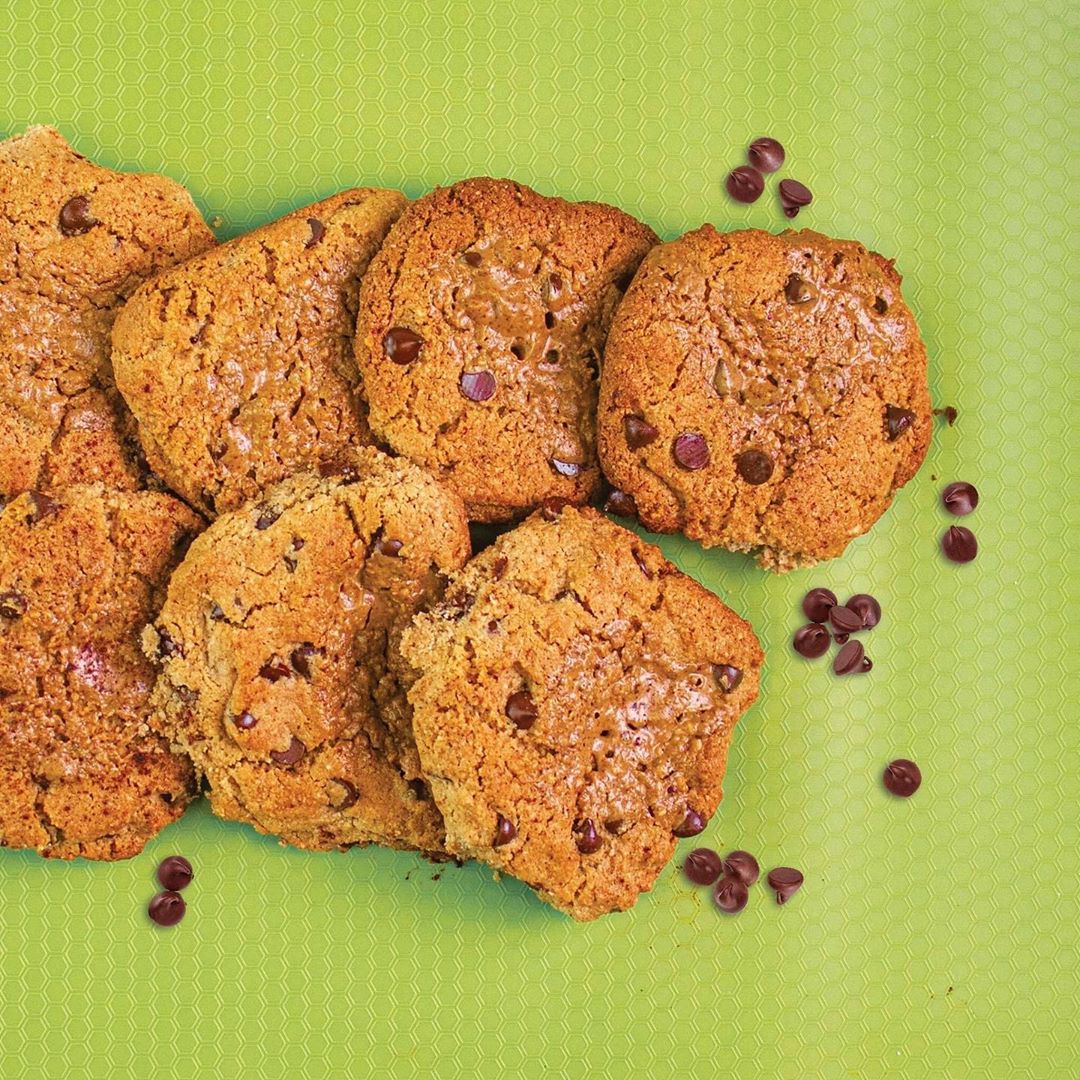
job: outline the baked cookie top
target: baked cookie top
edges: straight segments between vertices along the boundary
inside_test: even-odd
[[[396,645],[400,632],[419,608],[441,596],[445,574],[462,566],[470,551],[463,504],[416,467],[366,448],[348,456],[339,475],[300,474],[265,493],[262,502],[222,515],[194,544],[172,579],[160,617],[143,638],[147,651],[164,665],[154,695],[153,725],[184,747],[209,782],[212,808],[222,817],[243,821],[301,847],[325,849],[372,841],[431,852],[442,850],[443,825],[420,772]]]
[[[360,277],[407,200],[398,191],[356,188],[296,211],[158,277],[137,292],[117,320],[113,335],[113,362],[117,383],[138,422],[140,438],[151,466],[175,490],[210,516],[235,509],[296,471],[329,462],[350,448],[371,444],[352,348]]]
[[[402,635],[402,654],[419,673],[409,693],[421,762],[446,825],[448,851],[462,857],[477,858],[528,883],[553,905],[581,920],[629,907],[653,882],[675,849],[676,837],[699,833],[720,802],[727,749],[736,721],[757,695],[762,652],[750,626],[712,594],[664,560],[661,552],[591,509],[547,508],[499,539],[452,578],[445,600]]]
[[[707,225],[649,253],[615,318],[605,354],[598,420],[601,462],[611,483],[634,498],[642,523],[652,531],[681,531],[708,546],[757,551],[762,566],[781,571],[837,556],[886,511],[894,492],[915,474],[928,448],[932,425],[925,350],[914,318],[900,295],[900,276],[890,261],[854,242],[834,240],[809,230],[775,235],[755,229],[723,235]]]
[[[116,310],[141,282],[159,272],[212,246],[214,239],[184,187],[158,175],[116,172],[94,164],[75,152],[53,128],[32,126],[25,134],[0,142],[0,502],[26,490],[57,490],[71,483],[102,481],[116,488],[137,488],[144,472],[128,413],[115,389],[109,357],[109,336]]]
[[[185,543],[203,523],[177,499],[155,492],[113,492],[98,485],[70,487],[58,494],[26,493],[14,499],[0,515],[0,847],[32,848],[49,857],[117,860],[137,854],[149,838],[180,815],[197,788],[191,765],[146,727],[154,671],[140,649],[139,635],[162,599],[167,576],[180,558]]]
[[[504,521],[518,518],[550,496],[584,503],[597,491],[600,475],[594,443],[598,366],[613,311],[640,260],[657,239],[651,229],[613,207],[544,197],[513,181],[480,178],[436,190],[410,206],[395,225],[362,284],[356,348],[376,436],[426,468],[462,496],[471,520]]]

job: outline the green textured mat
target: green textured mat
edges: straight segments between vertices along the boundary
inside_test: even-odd
[[[752,619],[769,654],[762,698],[736,734],[723,806],[703,839],[804,869],[808,884],[784,909],[759,888],[739,918],[721,918],[672,866],[632,913],[580,927],[479,867],[436,869],[408,855],[372,850],[337,856],[302,855],[196,809],[132,862],[112,866],[47,864],[31,855],[0,851],[0,1077],[7,1078],[427,1076],[456,1077],[1075,1077],[1080,1040],[1077,869],[1080,763],[1076,690],[1078,356],[1076,222],[1079,7],[1059,2],[692,4],[495,4],[118,2],[100,6],[18,1],[0,10],[0,130],[54,121],[82,152],[109,164],[161,170],[184,181],[227,236],[332,190],[362,181],[401,186],[411,194],[471,173],[510,174],[545,191],[616,202],[670,236],[696,225],[783,227],[773,191],[750,209],[727,202],[720,185],[752,136],[775,135],[788,147],[790,168],[817,196],[798,223],[858,239],[897,258],[931,352],[934,402],[960,409],[955,428],[939,425],[927,464],[879,526],[833,565],[777,579],[741,559],[668,537],[665,552]],[[790,653],[802,592],[814,584],[877,594],[886,614],[867,642],[876,667],[868,678],[841,680]],[[939,487],[956,478],[977,484],[979,560],[958,568],[938,557]],[[187,921],[171,932],[152,929],[143,916],[156,859],[177,850],[197,865]],[[908,803],[887,798],[878,780],[884,762],[902,754],[922,764],[924,788]]]

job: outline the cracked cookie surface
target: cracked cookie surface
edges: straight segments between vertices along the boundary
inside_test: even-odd
[[[146,723],[155,672],[140,650],[140,633],[163,597],[165,584],[186,540],[201,529],[203,522],[177,499],[155,492],[112,492],[96,485],[69,487],[59,494],[27,493],[15,498],[0,515],[0,846],[36,849],[42,855],[60,858],[122,859],[139,853],[148,839],[180,815],[197,788],[188,759],[171,752],[167,741],[149,731]]]
[[[244,821],[302,848],[327,849],[372,841],[434,853],[442,851],[443,824],[420,771],[404,689],[407,674],[396,652],[397,638],[416,611],[441,596],[446,574],[462,566],[470,552],[462,502],[414,466],[367,448],[344,458],[339,475],[301,474],[266,492],[261,502],[220,516],[194,544],[172,579],[160,617],[143,637],[147,651],[164,665],[155,691],[152,724],[184,747],[208,781],[211,806],[220,817]]]
[[[545,197],[513,181],[479,178],[438,189],[411,205],[391,230],[362,284],[356,348],[375,434],[400,453],[425,467],[464,498],[470,519],[493,522],[517,519],[550,496],[584,503],[596,492],[600,479],[595,444],[597,371],[612,314],[635,268],[657,238],[650,228],[612,207]]]
[[[145,279],[211,247],[215,241],[183,186],[158,175],[114,172],[82,158],[50,127],[37,127],[0,143],[0,502],[28,489],[54,491],[72,483],[104,482],[115,488],[136,489],[145,476],[130,416],[115,388],[109,356],[109,335],[117,310]]]
[[[121,312],[113,333],[113,362],[118,386],[138,422],[139,435],[152,468],[175,490],[209,516],[235,509],[299,469],[315,467],[372,441],[352,349],[360,277],[407,200],[399,192],[379,189],[353,189],[295,211],[163,275],[141,288]]]
[[[674,850],[677,836],[700,832],[720,801],[727,750],[735,723],[756,697],[762,652],[750,626],[712,594],[664,560],[659,550],[590,509],[543,509],[500,538],[452,579],[443,603],[419,617],[402,638],[402,655],[418,672],[409,694],[422,765],[447,827],[447,850],[521,878],[549,902],[581,920],[629,907],[650,887]]]
[[[890,505],[893,494],[915,474],[927,451],[932,427],[926,355],[915,320],[900,294],[900,277],[890,261],[854,242],[834,240],[809,230],[774,235],[757,229],[725,234],[708,225],[654,249],[646,258],[614,320],[605,355],[598,416],[599,456],[612,485],[633,497],[641,522],[652,531],[680,531],[708,546],[757,552],[762,566],[782,571],[840,555],[849,541],[867,531]]]

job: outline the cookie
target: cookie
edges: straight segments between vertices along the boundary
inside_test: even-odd
[[[215,241],[186,191],[178,183],[157,175],[113,172],[81,157],[50,127],[31,127],[25,134],[0,142],[0,502],[28,490],[56,491],[71,483],[102,481],[117,489],[135,489],[145,476],[130,417],[115,389],[109,357],[109,337],[116,311],[145,279],[212,246]]]
[[[757,553],[762,567],[783,571],[840,555],[849,541],[867,531],[887,509],[894,493],[915,474],[927,451],[933,422],[927,384],[927,358],[914,317],[900,296],[900,276],[890,261],[854,242],[834,240],[812,231],[720,233],[708,225],[655,249],[648,255],[614,320],[605,356],[598,420],[601,461],[611,484],[634,499],[641,522],[652,531],[681,531],[705,545]]]
[[[443,825],[420,771],[403,681],[408,674],[396,652],[397,638],[416,611],[441,596],[445,574],[462,566],[470,551],[463,504],[416,467],[367,448],[349,456],[340,475],[300,474],[267,492],[261,502],[220,516],[194,544],[173,578],[159,620],[145,634],[146,651],[163,662],[151,723],[188,752],[209,783],[210,805],[220,817],[243,821],[305,849],[330,849],[371,842],[438,853],[442,849]]]
[[[296,471],[328,463],[349,450],[372,443],[352,350],[359,279],[406,201],[396,190],[354,189],[296,211],[154,279],[135,294],[117,320],[113,335],[113,364],[118,385],[138,422],[140,438],[151,466],[176,492],[210,516],[236,509]]]
[[[164,596],[164,585],[188,538],[200,530],[202,522],[177,499],[155,492],[117,492],[96,485],[71,487],[53,496],[28,492],[14,499],[0,515],[0,847],[31,848],[48,857],[114,860],[136,855],[153,835],[179,816],[197,789],[191,764],[146,726],[155,671],[140,649],[140,633]]]
[[[426,468],[464,498],[470,519],[489,522],[515,520],[550,496],[584,503],[594,495],[601,480],[594,442],[598,368],[612,313],[637,265],[656,239],[651,229],[613,207],[544,197],[524,186],[507,180],[471,179],[437,190],[414,203],[395,224],[362,285],[356,347],[375,436]]]
[[[719,804],[728,746],[736,721],[756,698],[762,652],[750,626],[712,594],[664,560],[661,552],[591,509],[546,508],[497,540],[451,580],[444,602],[415,621],[402,638],[402,654],[418,673],[408,695],[421,762],[446,825],[448,850],[456,856],[479,859],[530,884],[543,899],[582,921],[629,907],[650,887],[674,851],[677,838],[700,832]]]

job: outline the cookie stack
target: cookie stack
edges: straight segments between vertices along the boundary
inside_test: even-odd
[[[718,233],[709,226],[663,246],[648,227],[612,207],[547,198],[511,181],[469,179],[410,203],[398,192],[353,188],[218,247],[185,191],[161,177],[115,173],[85,161],[49,128],[0,143],[0,500],[0,817],[0,843],[61,858],[132,856],[205,785],[214,811],[309,850],[376,842],[444,858],[477,858],[528,883],[544,899],[581,920],[629,907],[654,881],[681,837],[699,834],[717,807],[732,728],[757,695],[762,653],[750,626],[641,539],[589,506],[600,501],[656,530],[681,530],[705,544],[758,552],[762,565],[780,570],[833,556],[874,521],[923,459],[930,426],[924,352],[891,264],[861,247],[809,233]],[[485,524],[498,538],[471,559],[470,525]]]

